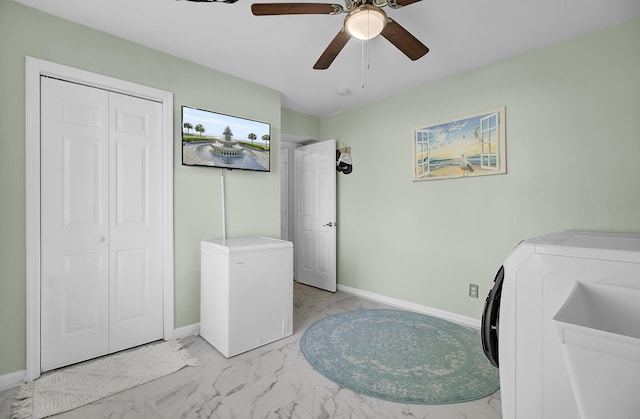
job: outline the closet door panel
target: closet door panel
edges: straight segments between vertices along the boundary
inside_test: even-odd
[[[119,94],[110,93],[110,127],[109,131],[112,160],[110,166],[113,176],[111,185],[110,222],[111,310],[110,314],[111,336],[110,351],[116,351],[163,338],[162,303],[162,165],[161,131],[162,127],[162,108],[160,103]]]
[[[41,367],[44,371],[106,354],[109,350],[108,291],[108,178],[108,92],[49,78],[41,78],[41,85],[41,236]]]

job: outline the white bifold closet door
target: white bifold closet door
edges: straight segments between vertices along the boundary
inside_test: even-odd
[[[160,103],[54,79],[41,77],[41,86],[41,370],[46,371],[163,338],[162,261],[162,148],[162,107]]]

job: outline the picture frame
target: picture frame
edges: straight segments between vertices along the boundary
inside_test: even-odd
[[[413,130],[413,181],[422,181],[472,177],[501,174],[506,174],[506,124],[505,115],[506,109],[504,106],[422,126]]]

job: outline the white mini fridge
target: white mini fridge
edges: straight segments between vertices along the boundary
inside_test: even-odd
[[[227,358],[292,335],[293,329],[293,246],[291,242],[261,237],[206,241],[201,241],[201,306],[200,335]]]

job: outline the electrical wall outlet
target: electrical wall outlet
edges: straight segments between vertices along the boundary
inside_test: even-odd
[[[476,298],[478,298],[479,292],[479,286],[476,284],[469,284],[469,297]]]

